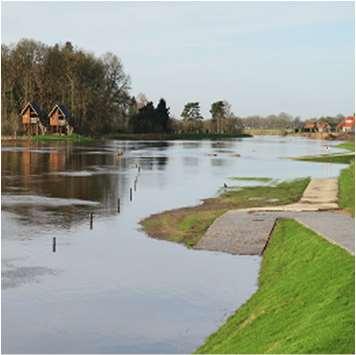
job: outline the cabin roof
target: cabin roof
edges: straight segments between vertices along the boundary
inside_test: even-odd
[[[50,117],[57,108],[58,108],[66,119],[70,117],[70,113],[68,109],[64,105],[60,104],[55,104],[54,106],[48,115]]]
[[[43,116],[44,111],[41,108],[37,103],[33,102],[28,102],[22,109],[20,114],[23,115],[24,113],[27,109],[30,106],[34,112],[35,111],[38,115],[39,116]]]

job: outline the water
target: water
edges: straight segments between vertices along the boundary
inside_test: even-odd
[[[248,185],[252,182],[227,179],[233,176],[252,176],[285,179],[308,176],[317,177],[337,176],[342,165],[300,162],[286,159],[295,156],[326,153],[325,142],[297,138],[257,137],[243,140],[220,141],[132,142],[109,141],[86,146],[54,143],[46,144],[19,143],[2,146],[2,352],[11,353],[187,353],[192,351],[256,290],[260,258],[255,256],[236,256],[220,253],[190,250],[174,243],[148,238],[140,229],[138,222],[144,217],[167,209],[197,204],[201,198],[214,196],[223,184]],[[129,202],[129,188],[133,187],[137,176],[137,191],[133,191],[133,201]],[[94,230],[89,229],[89,212],[94,212]],[[52,237],[57,239],[56,253],[52,252]],[[117,155],[118,150],[125,150],[125,158],[119,159]],[[121,213],[117,214],[117,198],[121,198]],[[329,152],[338,152],[338,148],[330,148]],[[140,174],[136,165],[142,166]]]

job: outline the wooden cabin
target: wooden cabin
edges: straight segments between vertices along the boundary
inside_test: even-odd
[[[20,113],[21,123],[24,133],[30,135],[37,135],[46,133],[46,128],[42,121],[44,118],[45,114],[37,104],[33,102],[28,102],[24,107]]]
[[[49,117],[49,121],[50,131],[53,133],[63,134],[70,135],[73,131],[73,127],[69,124],[70,118],[70,114],[66,107],[62,105],[56,104],[50,112],[48,116]]]

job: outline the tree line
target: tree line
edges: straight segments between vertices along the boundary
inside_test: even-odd
[[[25,103],[33,101],[38,103],[47,113],[55,103],[64,104],[70,111],[75,132],[87,135],[101,135],[120,132],[141,133],[200,133],[223,134],[239,134],[244,129],[299,129],[304,124],[301,119],[283,112],[277,115],[238,117],[232,112],[231,105],[225,100],[219,100],[212,103],[210,109],[210,117],[204,119],[201,112],[200,103],[192,101],[186,103],[178,119],[172,116],[165,100],[160,98],[157,106],[144,95],[130,96],[130,77],[125,72],[121,60],[111,52],[99,57],[93,54],[74,47],[71,42],[49,46],[33,40],[24,39],[13,45],[2,45],[1,59],[2,87],[2,134],[12,134],[19,129],[19,114]],[[335,117],[328,116],[321,118],[336,125],[344,116],[339,114]]]

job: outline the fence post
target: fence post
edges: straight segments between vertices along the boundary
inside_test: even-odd
[[[93,213],[90,213],[90,229],[93,229]]]

